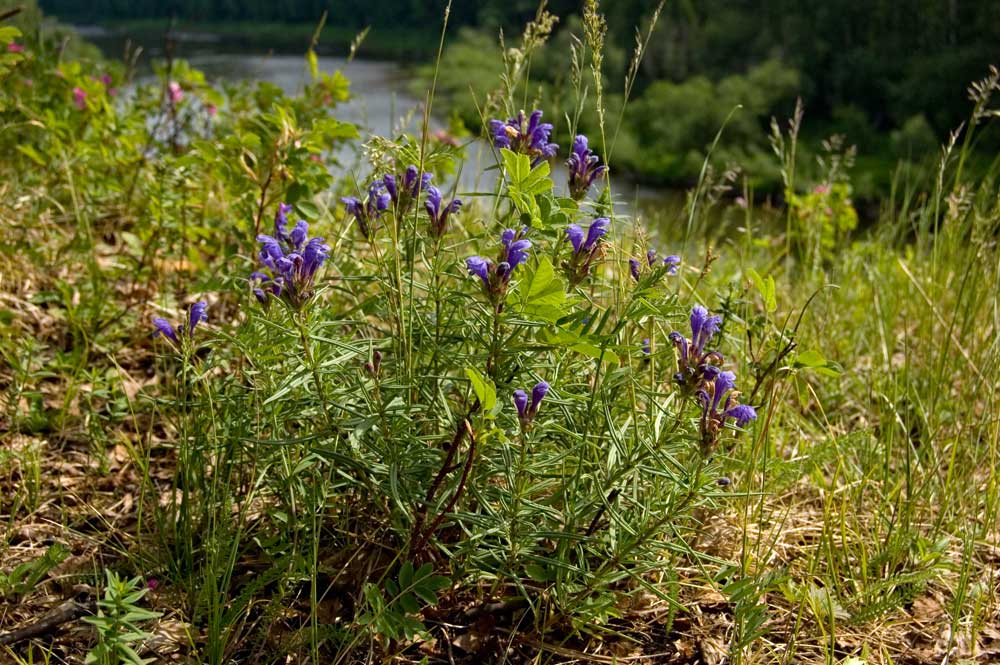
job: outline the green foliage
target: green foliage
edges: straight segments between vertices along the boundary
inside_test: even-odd
[[[155,571],[165,591],[156,597],[192,627],[190,657],[199,662],[404,660],[481,624],[504,636],[531,633],[539,645],[635,643],[653,611],[681,631],[706,591],[730,620],[729,653],[751,662],[808,657],[840,658],[839,625],[908,620],[907,606],[930,590],[947,597],[951,633],[969,636],[992,619],[989,563],[1000,501],[996,471],[996,374],[996,182],[969,180],[963,151],[950,155],[931,184],[914,180],[877,229],[857,229],[849,147],[830,139],[811,170],[796,150],[802,115],[772,135],[786,194],[786,228],[774,228],[758,207],[723,206],[724,184],[705,155],[724,121],[750,160],[762,159],[766,118],[792,101],[802,70],[765,59],[740,76],[653,83],[623,115],[639,132],[627,140],[660,168],[702,174],[681,221],[662,210],[631,225],[606,190],[578,202],[565,198],[548,165],[505,150],[482,170],[499,174],[492,193],[465,193],[441,235],[431,234],[425,195],[396,197],[365,235],[339,201],[412,166],[433,173],[447,201],[462,150],[411,136],[360,138],[336,113],[350,91],[343,76],[313,70],[302,95],[289,96],[270,84],[216,87],[182,61],[160,63],[153,81],[136,83],[119,64],[65,59],[46,35],[28,35],[26,57],[10,63],[8,104],[0,114],[4,296],[0,317],[4,425],[14,441],[0,456],[1,481],[20,488],[6,513],[14,523],[37,513],[48,440],[91,458],[86,484],[108,477],[109,452],[125,453],[137,519],[121,527],[128,536],[101,551],[114,566]],[[330,258],[294,299],[269,291],[260,303],[248,276],[262,266],[258,234],[283,235],[271,222],[284,201],[329,248]],[[678,381],[691,314],[698,303],[722,318],[703,361],[736,374],[740,401],[760,414],[740,428],[725,417],[712,432],[705,380]],[[108,571],[90,663],[141,662],[144,588]],[[566,226],[607,215],[612,221],[581,276],[567,268],[576,257]],[[600,116],[586,100],[593,73],[545,113],[591,131]],[[62,554],[56,550],[7,574],[5,594],[29,594]],[[690,7],[691,35],[711,40],[752,38],[734,8],[710,31]],[[503,84],[519,97],[494,100],[504,109],[559,90],[555,80],[534,87],[529,66]],[[531,241],[527,260],[498,277],[507,231]],[[151,337],[150,317],[165,316],[183,336],[178,343]],[[974,131],[987,121],[996,79],[985,79]],[[464,261],[473,255],[493,262],[485,283]],[[210,318],[192,331],[185,317],[202,300]],[[515,401],[544,382],[549,390],[533,408]],[[604,117],[615,118],[623,101],[608,93]],[[675,252],[683,257],[675,275],[659,259]],[[860,114],[844,105],[839,121],[861,124]],[[722,66],[704,53],[699,67]],[[533,52],[548,68],[555,56]]]
[[[86,656],[85,662],[89,665],[117,665],[122,662],[132,665],[143,665],[154,662],[154,658],[142,659],[132,645],[152,636],[143,631],[138,624],[158,618],[162,614],[144,609],[137,604],[149,590],[144,587],[141,577],[129,579],[121,578],[111,570],[106,570],[106,584],[103,599],[98,601],[96,615],[83,619],[97,629],[98,643]]]
[[[41,557],[19,564],[8,574],[0,573],[0,596],[13,600],[34,590],[35,586],[54,568],[64,561],[69,555],[69,551],[63,546],[57,543],[49,546]]]
[[[429,563],[424,564],[415,570],[412,563],[406,562],[400,567],[397,580],[387,579],[384,583],[384,593],[374,584],[368,583],[364,589],[364,596],[367,606],[366,611],[358,617],[358,624],[365,626],[370,626],[375,635],[393,640],[405,639],[409,640],[419,635],[426,635],[426,627],[414,616],[420,613],[422,606],[433,607],[438,603],[438,592],[449,587],[452,583],[449,578],[434,574],[433,565]]]

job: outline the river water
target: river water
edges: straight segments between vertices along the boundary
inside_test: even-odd
[[[419,136],[423,115],[423,103],[410,92],[408,75],[404,68],[393,62],[320,56],[318,63],[321,71],[331,73],[339,69],[349,79],[352,96],[350,101],[337,107],[337,118],[359,125],[363,141],[372,135],[397,136],[403,131]],[[240,82],[267,81],[280,87],[287,93],[298,93],[308,81],[307,63],[303,56],[252,52],[236,52],[237,46],[215,39],[210,35],[180,33],[177,55],[205,73],[208,80],[215,82]],[[675,190],[655,190],[618,178],[611,181],[618,214],[640,215],[654,207],[658,217],[678,215],[683,205],[683,194]],[[455,187],[459,193],[491,191],[495,181],[495,170],[484,170],[496,163],[492,149],[484,141],[473,141],[466,149],[466,159]],[[108,57],[121,57],[125,37],[94,26],[79,26],[78,30],[83,37],[96,44]],[[566,171],[562,159],[551,163],[558,194],[565,193]],[[365,175],[357,154],[341,156],[348,167],[359,176]],[[431,132],[446,126],[436,114],[431,114]],[[156,47],[146,52],[151,57],[158,57]],[[568,146],[561,146],[560,155],[568,153]]]

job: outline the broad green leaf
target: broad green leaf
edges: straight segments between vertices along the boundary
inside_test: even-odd
[[[776,287],[773,277],[769,275],[765,278],[761,277],[753,268],[750,268],[748,273],[756,288],[760,293],[765,305],[766,311],[770,313],[776,311]]]
[[[797,355],[793,364],[794,367],[810,369],[820,374],[828,376],[837,376],[841,373],[841,369],[837,364],[827,360],[821,353],[815,350],[807,350]]]
[[[544,255],[540,260],[527,286],[526,297],[525,301],[526,305],[559,305],[565,301],[566,295],[562,282],[556,275],[550,259]]]
[[[496,403],[496,391],[492,382],[488,378],[484,377],[474,368],[468,367],[465,372],[471,383],[473,390],[479,401],[484,412],[488,414],[492,411]]]

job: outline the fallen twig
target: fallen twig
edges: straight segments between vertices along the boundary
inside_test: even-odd
[[[94,610],[93,606],[84,605],[72,600],[63,603],[46,614],[38,621],[22,628],[5,633],[0,633],[0,645],[10,645],[26,640],[42,636],[52,632],[63,624],[76,620],[86,615],[92,614]]]

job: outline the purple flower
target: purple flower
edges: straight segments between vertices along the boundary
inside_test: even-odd
[[[646,356],[651,355],[651,342],[650,338],[644,338],[642,345],[642,353]]]
[[[383,355],[378,349],[373,351],[372,360],[365,363],[365,369],[372,377],[377,377],[380,371]]]
[[[528,402],[528,394],[523,390],[519,389],[514,391],[513,396],[513,400],[518,413],[519,419],[524,420],[527,414]]]
[[[486,289],[490,289],[490,275],[492,271],[493,265],[492,261],[477,255],[466,258],[466,265],[469,273],[480,277]]]
[[[573,248],[573,254],[568,262],[563,262],[563,268],[572,286],[577,285],[589,276],[592,265],[600,253],[600,241],[606,234],[610,225],[610,220],[605,217],[595,219],[590,225],[585,238],[582,228],[576,224],[572,224],[567,227],[566,232]]]
[[[501,239],[502,250],[496,263],[479,255],[466,258],[466,265],[470,274],[478,276],[482,280],[484,292],[499,313],[502,309],[504,300],[511,277],[517,266],[526,262],[528,257],[528,251],[532,246],[531,241],[523,237],[528,228],[524,227],[519,231],[512,229],[507,229],[502,232]]]
[[[207,322],[207,303],[204,301],[200,301],[193,304],[189,310],[188,335],[193,336],[195,329],[200,322]]]
[[[541,403],[547,394],[550,388],[549,384],[544,381],[540,381],[532,389],[530,405],[528,401],[528,395],[522,390],[516,390],[513,394],[513,400],[515,404],[522,427],[527,427],[534,419],[537,413]]]
[[[662,276],[662,274],[673,275],[677,274],[677,267],[680,262],[680,257],[676,255],[669,255],[663,259],[662,264],[667,269],[662,273],[657,273],[657,277]],[[657,253],[656,249],[651,248],[647,250],[645,264],[655,272],[656,271]],[[640,279],[640,275],[643,270],[642,265],[638,259],[630,259],[630,268],[633,276],[638,282]]]
[[[717,332],[721,324],[722,320],[720,316],[710,316],[707,309],[697,304],[692,310],[690,317],[690,323],[692,331],[692,346],[693,352],[699,355],[703,354],[705,345]]]
[[[528,118],[522,109],[515,118],[511,118],[505,122],[497,119],[489,120],[489,129],[496,147],[509,149],[517,153],[525,154],[532,158],[532,166],[554,156],[558,149],[558,145],[548,142],[553,128],[550,123],[541,123],[542,110],[534,110]]]
[[[718,331],[721,324],[721,316],[711,316],[703,306],[697,305],[692,309],[690,320],[692,332],[690,339],[686,338],[680,333],[676,331],[670,333],[669,338],[678,351],[678,371],[674,376],[675,381],[682,386],[695,391],[704,382],[717,378],[719,370],[717,366],[722,363],[722,356],[716,351],[705,351],[705,346]]]
[[[735,375],[728,371],[719,371],[712,380],[706,383],[705,388],[696,393],[702,405],[702,414],[700,425],[703,451],[709,451],[716,443],[720,431],[728,419],[733,419],[738,427],[743,427],[757,417],[755,409],[748,405],[741,405],[736,402]]]
[[[258,255],[261,264],[266,271],[257,271],[249,275],[255,297],[264,304],[268,304],[267,293],[283,298],[294,307],[301,307],[311,296],[316,273],[329,256],[330,248],[322,238],[308,238],[308,224],[300,219],[290,234],[284,234],[287,219],[280,224],[276,220],[276,233],[278,238],[262,234],[256,238],[262,247]]]
[[[583,251],[589,251],[594,248],[599,240],[607,233],[610,223],[609,218],[603,217],[594,220],[591,224],[588,230],[587,239],[583,247]]]
[[[521,239],[511,243],[507,248],[506,261],[511,267],[511,269],[527,261],[528,256],[527,251],[531,248],[532,244],[530,240],[525,239]]]
[[[432,174],[428,173],[419,174],[417,166],[409,165],[402,175],[390,174],[383,176],[382,185],[387,192],[393,208],[397,215],[404,215],[409,211],[414,201],[418,199],[421,192],[427,190],[432,179]]]
[[[571,197],[577,200],[583,199],[596,179],[604,174],[607,169],[605,165],[598,166],[599,158],[589,149],[587,136],[577,135],[574,141],[572,151],[566,163],[569,173],[569,188]]]
[[[282,240],[287,240],[286,231],[285,232],[288,222],[288,214],[292,211],[292,207],[290,204],[280,203],[275,216],[275,237]]]
[[[634,258],[630,258],[629,262],[631,276],[637,281],[641,280],[640,279],[640,264],[639,260]]]
[[[437,187],[431,186],[428,189],[428,195],[425,204],[426,209],[430,218],[430,233],[432,237],[438,238],[442,236],[446,229],[447,222],[449,215],[457,213],[461,207],[462,203],[460,199],[456,198],[446,205],[442,207],[442,196],[440,191]]]
[[[370,241],[374,236],[377,221],[383,212],[388,209],[391,201],[390,194],[382,191],[384,184],[376,181],[369,187],[367,199],[363,202],[356,197],[345,197],[340,199],[345,205],[348,214],[354,217],[363,236]]]
[[[574,254],[578,254],[581,250],[584,240],[584,233],[581,227],[577,224],[570,224],[566,229],[566,234],[570,241],[573,248]]]
[[[418,179],[418,168],[414,165],[409,165],[405,171],[403,180],[404,184],[404,190],[409,194],[411,198],[417,198],[422,190],[426,190],[429,186],[433,176],[429,173],[424,173]]]
[[[175,343],[179,343],[179,340],[173,327],[167,320],[161,317],[153,317],[152,322],[155,328],[153,335],[155,337],[161,334]]]
[[[154,327],[153,337],[161,335],[176,344],[181,344],[181,337],[193,338],[194,333],[198,324],[208,320],[207,313],[207,303],[204,301],[199,301],[191,305],[188,312],[187,325],[176,329],[165,318],[159,317],[152,317],[152,323]]]

